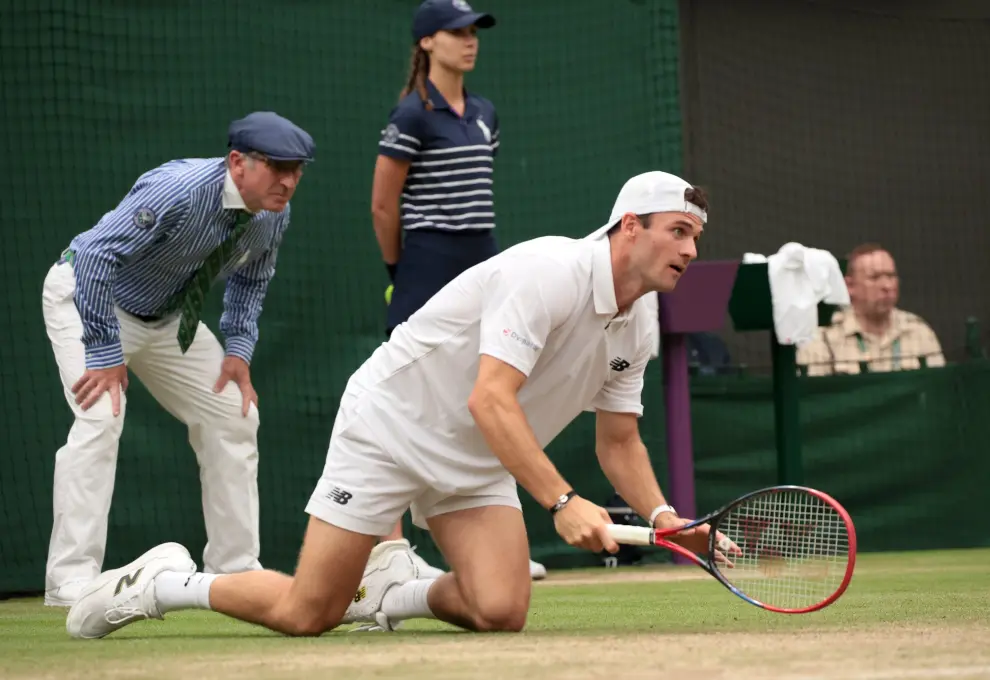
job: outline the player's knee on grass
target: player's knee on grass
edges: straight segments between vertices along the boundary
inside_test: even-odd
[[[510,605],[501,605],[488,608],[474,612],[473,619],[475,629],[480,632],[521,632],[525,626],[527,614],[527,608]]]
[[[297,637],[315,637],[327,632],[338,626],[343,615],[343,610],[337,611],[338,607],[330,606],[323,607],[312,603],[308,606],[287,604],[277,609],[276,621],[272,622],[271,627],[287,635]]]
[[[301,614],[298,618],[288,619],[284,621],[280,628],[284,634],[295,637],[317,637],[333,629],[340,621],[331,621],[326,617],[314,612],[313,613]]]
[[[529,602],[528,596],[514,596],[503,593],[488,593],[476,599],[471,609],[471,615],[475,630],[482,632],[519,632],[524,628],[528,612]]]

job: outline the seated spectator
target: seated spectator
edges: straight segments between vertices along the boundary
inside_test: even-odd
[[[918,369],[921,365],[921,356],[929,367],[944,366],[945,362],[938,339],[932,329],[919,316],[897,308],[899,289],[899,280],[894,260],[890,253],[877,244],[869,243],[856,247],[847,258],[846,282],[851,302],[849,307],[836,311],[830,326],[819,328],[816,338],[797,349],[797,363],[807,367],[808,376],[860,373],[860,363],[865,363],[870,373]]]

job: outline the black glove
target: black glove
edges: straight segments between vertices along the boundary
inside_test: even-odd
[[[395,276],[397,271],[397,264],[391,264],[385,263],[386,268],[389,276],[390,282],[394,284],[395,280]]]

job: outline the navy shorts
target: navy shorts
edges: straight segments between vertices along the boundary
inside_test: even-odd
[[[402,255],[397,268],[391,302],[388,306],[386,326],[386,333],[390,335],[394,328],[405,321],[443,287],[467,269],[488,259],[498,252],[496,239],[491,230],[473,230],[460,232],[420,229],[405,231]]]

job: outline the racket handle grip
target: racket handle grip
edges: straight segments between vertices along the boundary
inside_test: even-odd
[[[655,532],[652,528],[627,525],[622,525],[608,524],[607,529],[612,538],[618,543],[632,545],[653,545]]]

